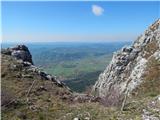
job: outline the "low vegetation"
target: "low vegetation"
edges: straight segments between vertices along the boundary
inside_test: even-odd
[[[94,84],[96,80],[97,80],[99,75],[101,72],[102,71],[98,71],[94,72],[90,72],[85,74],[81,74],[76,77],[72,79],[64,80],[63,82],[68,86],[74,91],[79,92],[86,92],[89,86],[95,85]]]
[[[153,53],[157,52],[155,51],[159,49],[158,43],[156,41],[154,37],[152,39],[152,42],[148,43],[144,48],[145,54],[144,52],[144,57],[147,58],[151,56],[152,54],[153,56]]]
[[[43,79],[39,76],[32,72],[27,71],[20,65],[22,64],[17,63],[15,59],[11,57],[6,55],[2,55],[2,68],[3,70],[1,75],[2,79],[2,95],[4,95],[2,100],[2,120],[31,120],[29,119],[36,120],[73,120],[74,118],[78,118],[81,120],[114,120],[119,119],[128,120],[126,119],[140,120],[142,115],[142,111],[146,106],[149,100],[136,100],[128,99],[124,107],[124,111],[120,111],[121,105],[120,103],[116,108],[111,106],[109,107],[105,107],[104,104],[110,104],[111,101],[107,100],[102,101],[98,102],[89,102],[75,103],[70,100],[71,96],[70,92],[63,88],[57,86],[53,84],[49,81]],[[29,93],[28,92],[30,88],[34,81],[36,81]],[[113,99],[119,99],[118,96]]]
[[[160,85],[160,61],[155,59],[154,57],[151,57],[148,62],[146,72],[144,75],[143,79],[143,83],[134,91],[134,94],[136,94],[136,96],[143,97],[149,96],[154,97],[158,95],[159,95],[160,91],[159,87]]]

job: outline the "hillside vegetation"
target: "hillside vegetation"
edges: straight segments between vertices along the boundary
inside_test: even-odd
[[[92,90],[88,90],[85,94],[74,92],[54,75],[50,75],[34,65],[34,61],[32,59],[32,55],[28,48],[24,45],[18,45],[14,47],[1,50],[1,65],[2,69],[1,76],[1,82],[2,92],[1,96],[2,120],[160,120],[160,88],[159,90],[160,82],[160,28],[160,20],[158,20],[153,24],[130,46],[123,47],[120,51],[114,53],[112,60],[103,73],[100,74],[99,78]],[[70,83],[72,87],[74,86],[77,90],[87,85],[93,84],[87,75],[82,74]],[[97,76],[97,71],[90,74],[93,78]],[[62,65],[65,67],[75,67],[75,65]],[[80,88],[76,88],[78,84]],[[84,84],[83,84],[83,79],[85,80]],[[65,81],[70,82],[70,80]],[[86,65],[90,63],[86,63]]]
[[[143,108],[147,106],[149,100],[140,100],[143,102],[137,101],[136,104],[131,102],[131,101],[127,103],[126,110],[121,112],[119,106],[118,108],[114,107],[104,107],[103,102],[76,102],[74,99],[74,93],[69,90],[65,87],[59,86],[55,83],[32,71],[30,71],[28,66],[24,66],[21,60],[17,60],[13,57],[9,55],[2,54],[2,72],[1,76],[2,80],[1,85],[2,83],[2,120],[73,120],[74,118],[78,118],[81,120],[114,120],[120,118],[124,120],[126,119],[132,118],[136,120],[141,118],[141,112]]]
[[[110,43],[37,43],[27,44],[27,46],[30,50],[34,64],[43,70],[50,74],[55,75],[57,76],[59,80],[63,80],[72,90],[79,92],[84,92],[88,86],[94,85],[94,84],[98,77],[100,72],[102,72],[111,60],[112,56],[112,53],[126,44],[129,44],[129,42],[112,42]],[[15,46],[14,44],[2,44],[2,47],[5,48]]]
[[[19,60],[12,56],[10,52],[4,51],[2,49],[1,59],[2,65],[1,63],[2,71],[1,77],[2,79],[1,83],[2,87],[2,97],[1,95],[2,103],[2,112],[1,114],[2,120],[73,120],[77,119],[84,120],[115,120],[119,119],[126,120],[132,119],[133,120],[141,120],[141,119],[145,120],[149,118],[154,118],[150,120],[157,120],[160,118],[159,114],[160,106],[160,102],[159,97],[150,96],[146,96],[143,98],[127,98],[125,105],[121,111],[122,103],[117,106],[113,106],[113,100],[109,101],[106,99],[97,98],[93,99],[93,97],[89,95],[82,95],[74,92],[69,89],[53,77],[54,78],[50,77],[47,73],[42,72],[32,65],[30,63]]]

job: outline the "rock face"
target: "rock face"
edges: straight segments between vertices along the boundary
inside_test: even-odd
[[[4,49],[2,51],[3,54],[7,54],[12,56],[16,58],[16,59],[20,59],[26,62],[31,62],[29,63],[33,64],[32,58],[32,54],[31,56],[29,49],[24,45],[17,45],[17,46],[12,48]]]
[[[105,97],[109,95],[112,95],[116,92],[112,92],[115,91],[119,93],[117,94],[129,94],[140,85],[143,81],[143,77],[146,72],[147,65],[151,58],[153,58],[158,61],[160,61],[160,19],[158,19],[155,23],[150,26],[143,34],[139,36],[135,42],[130,46],[127,46],[123,48],[119,51],[115,53],[114,54],[111,62],[104,72],[100,74],[98,81],[95,84],[93,88],[93,93],[98,96],[101,97]]]

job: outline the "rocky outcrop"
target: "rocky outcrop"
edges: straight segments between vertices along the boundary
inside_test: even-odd
[[[111,62],[104,72],[100,74],[98,81],[95,84],[93,88],[93,93],[97,96],[101,97],[105,97],[111,95],[115,95],[115,90],[117,94],[121,94],[119,95],[125,94],[129,94],[141,84],[143,80],[143,77],[146,71],[146,69],[148,62],[151,58],[155,58],[156,60],[160,61],[160,20],[158,20],[153,24],[140,36],[137,39],[131,46],[127,46],[123,48],[119,51],[115,53],[114,54]]]
[[[62,82],[57,79],[56,76],[51,76],[53,75],[48,74],[45,72],[41,70],[37,67],[33,65],[32,56],[28,48],[29,47],[27,47],[24,45],[18,45],[16,46],[11,48],[3,49],[2,49],[1,53],[7,55],[11,56],[17,60],[17,64],[18,63],[24,68],[26,68],[26,71],[31,72],[33,72],[42,77],[43,79],[52,81],[55,84],[59,87],[64,87],[68,89],[70,92],[70,89]],[[12,66],[10,66],[14,69],[18,68],[20,66],[14,65]]]
[[[1,53],[2,52],[4,54],[10,55],[14,57],[19,60],[20,59],[26,62],[28,62],[32,64],[33,64],[32,58],[32,54],[31,56],[29,49],[24,45],[18,45],[15,47],[6,49],[2,49]]]

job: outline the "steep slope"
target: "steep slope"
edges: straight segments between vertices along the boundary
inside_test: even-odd
[[[23,45],[18,45],[17,47],[5,49],[1,49],[1,66],[2,70],[1,77],[1,109],[2,107],[1,116],[1,120],[72,120],[76,119],[89,120],[107,120],[120,117],[121,118],[128,118],[128,116],[122,115],[124,116],[118,116],[119,112],[115,109],[106,108],[98,103],[91,102],[90,100],[90,96],[77,94],[75,95],[64,85],[60,82],[53,76],[53,77],[42,71],[32,64],[30,61],[32,57],[28,50],[22,48],[28,48]],[[139,111],[133,114],[141,118]],[[13,51],[18,54],[12,54]],[[90,101],[90,102],[83,103],[85,101]],[[29,57],[26,59],[26,55]],[[134,116],[129,116],[130,118]],[[125,113],[128,114],[128,111]]]
[[[111,62],[104,72],[100,74],[98,81],[95,84],[93,88],[93,93],[98,96],[102,98],[108,97],[111,96],[121,96],[131,94],[136,96],[137,95],[152,95],[157,96],[156,95],[160,94],[160,88],[159,90],[160,82],[160,20],[158,20],[150,26],[142,35],[138,37],[136,41],[130,46],[125,47],[123,48],[119,51],[115,53],[113,57]]]
[[[68,87],[67,87],[53,76],[47,74],[32,64],[32,57],[27,47],[23,45],[19,45],[13,48],[3,49],[2,48],[1,55],[1,67],[2,71],[1,76],[1,90],[2,88],[1,95],[1,96],[2,118],[8,120],[13,119],[31,119],[37,115],[38,115],[40,111],[42,113],[50,107],[53,107],[55,103],[58,103],[55,101],[61,101],[70,102],[71,97],[72,93]],[[37,118],[38,119],[39,115]]]
[[[159,21],[156,21],[133,45],[133,46],[124,48],[119,52],[114,55],[113,60],[110,65],[103,74],[101,74],[97,83],[94,87],[93,91],[100,97],[96,97],[84,94],[79,94],[71,92],[69,88],[61,82],[54,76],[49,75],[33,65],[32,56],[29,51],[27,47],[23,45],[19,45],[13,48],[3,49],[1,51],[1,69],[2,67],[1,76],[1,106],[2,110],[1,115],[3,120],[79,120],[116,120],[114,119],[128,120],[132,119],[133,120],[159,120],[160,118],[159,111],[160,113],[160,96],[156,96],[160,93],[159,90],[159,77],[160,73],[159,68],[160,64],[159,60],[160,56],[159,49],[159,25]],[[139,95],[145,95],[150,97],[137,97],[130,99],[128,99],[122,112],[119,107],[111,107],[118,98],[118,103],[123,93],[129,93],[136,96]],[[97,86],[100,85],[102,81],[102,85],[105,84],[105,86],[101,87]],[[104,97],[111,98],[110,100],[104,99]],[[108,83],[108,77],[110,81]],[[111,85],[107,84],[111,82]]]

